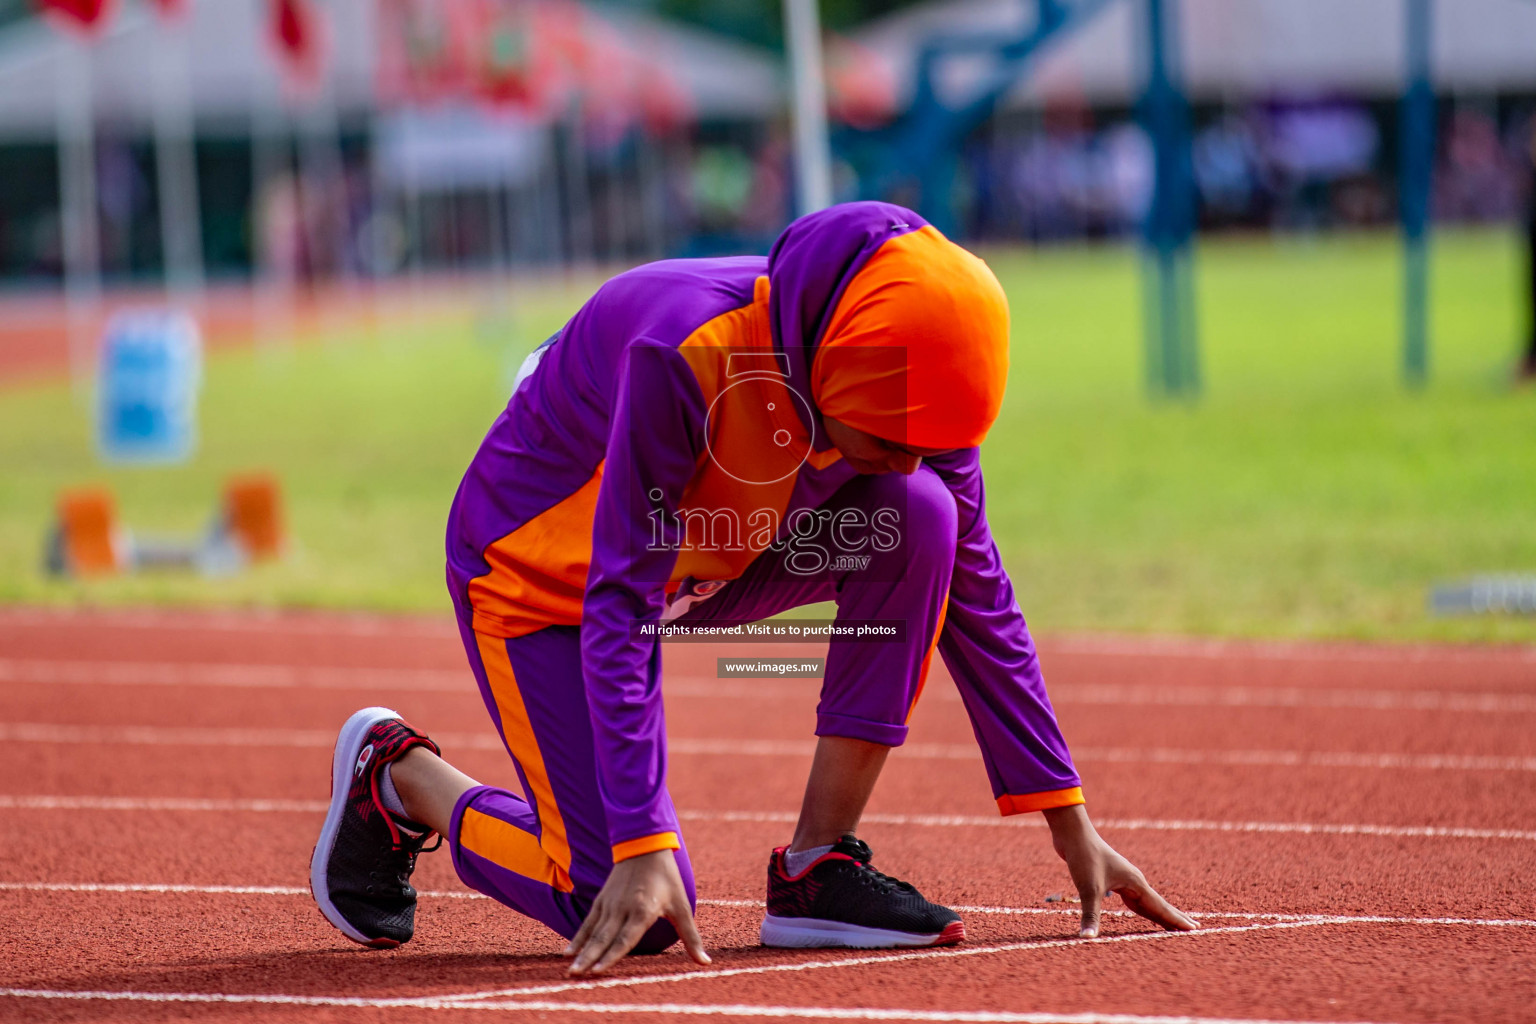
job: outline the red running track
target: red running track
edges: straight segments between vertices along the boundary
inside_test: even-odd
[[[715,680],[716,646],[672,646],[666,651],[673,793],[683,813],[701,889],[700,921],[716,965],[700,971],[675,952],[626,962],[606,981],[567,981],[556,936],[463,888],[444,855],[423,858],[418,938],[397,952],[360,951],[317,915],[303,886],[335,728],[358,705],[387,702],[432,732],[456,762],[488,781],[510,781],[449,622],[337,616],[53,612],[0,610],[0,810],[13,832],[0,868],[0,901],[10,925],[0,943],[0,1020],[150,1020],[367,1021],[432,1011],[432,1020],[673,1020],[699,1014],[731,1019],[1149,1023],[1175,1021],[1479,1022],[1536,1020],[1536,650],[1391,648],[1063,638],[1041,645],[1051,688],[1101,830],[1204,928],[1172,936],[1122,914],[1092,943],[1075,940],[1074,908],[1045,898],[1071,888],[1038,817],[998,818],[953,687],[936,678],[875,796],[864,831],[882,868],[918,882],[929,896],[963,908],[970,939],[958,949],[906,953],[764,951],[755,942],[766,851],[786,839],[809,759],[815,688],[806,682]]]

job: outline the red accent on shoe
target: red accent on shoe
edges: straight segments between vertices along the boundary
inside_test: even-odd
[[[379,778],[384,768],[396,761],[412,748],[423,747],[440,756],[440,747],[429,738],[417,732],[404,719],[393,719],[395,723],[404,728],[410,735],[401,738],[394,747],[381,743],[376,749],[372,762],[367,768],[369,792],[373,806],[379,811],[390,831],[393,846],[398,849],[403,844],[398,821],[404,820],[385,807],[379,787]],[[436,833],[429,829],[421,835],[424,841]],[[375,726],[375,730],[391,724],[387,721]]]
[[[965,940],[965,930],[963,921],[957,920],[946,927],[933,942],[931,946],[946,946],[959,944]]]

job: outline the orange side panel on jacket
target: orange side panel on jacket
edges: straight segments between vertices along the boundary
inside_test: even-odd
[[[490,545],[484,553],[491,572],[470,582],[469,591],[474,631],[504,638],[522,636],[552,624],[577,625],[581,622],[583,596],[590,564],[592,526],[603,469],[601,462],[588,482],[565,499]]]

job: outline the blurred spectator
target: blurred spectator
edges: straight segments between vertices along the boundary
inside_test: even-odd
[[[701,147],[694,162],[692,180],[693,204],[702,226],[709,230],[720,230],[738,223],[751,193],[754,173],[752,161],[740,147],[726,144]]]
[[[753,233],[772,235],[791,218],[789,198],[790,177],[789,170],[792,158],[790,141],[781,127],[775,126],[754,156],[750,189],[741,217],[741,224],[744,230]]]
[[[1134,123],[1125,122],[1107,130],[1100,135],[1100,178],[1109,218],[1108,228],[1117,234],[1134,230],[1146,214],[1152,198],[1154,175],[1152,145],[1144,130]]]
[[[258,251],[261,270],[269,280],[290,283],[298,279],[303,263],[305,241],[298,184],[292,176],[284,174],[274,176],[263,183],[258,200]]]
[[[1339,212],[1334,199],[1339,187],[1353,185],[1374,171],[1380,143],[1380,131],[1369,110],[1361,104],[1338,101],[1321,102],[1280,102],[1271,107],[1264,153],[1273,172],[1279,207],[1276,218],[1279,226],[1314,228],[1325,226],[1332,215]]]
[[[96,163],[101,256],[104,271],[130,273],[133,269],[134,244],[133,231],[135,220],[148,209],[150,196],[149,186],[136,162],[130,145],[120,138],[105,137],[98,140]]]
[[[1042,132],[1030,136],[1017,154],[1010,177],[1013,192],[1020,209],[1022,230],[1025,237],[1033,240],[1046,241],[1079,235],[1083,232],[1067,199],[1074,152],[1081,144],[1078,136]]]
[[[997,154],[975,153],[971,162],[979,213],[990,220],[976,225],[976,232],[1004,236],[1011,231],[1033,240],[1046,241],[1069,238],[1114,236],[1135,229],[1151,198],[1152,168],[1151,145],[1139,125],[1121,121],[1095,133],[1080,123],[1066,124],[1058,121],[1044,131],[1027,134],[1021,142],[1007,136],[992,144]]]
[[[1438,216],[1460,221],[1485,222],[1511,219],[1519,208],[1518,177],[1508,165],[1509,157],[1501,146],[1496,123],[1487,113],[1473,109],[1460,109],[1449,120],[1442,145],[1444,156],[1437,177],[1436,199]]]
[[[1222,221],[1243,220],[1252,212],[1259,185],[1259,153],[1252,129],[1243,119],[1228,114],[1198,133],[1193,142],[1193,167],[1202,202],[1215,220]]]

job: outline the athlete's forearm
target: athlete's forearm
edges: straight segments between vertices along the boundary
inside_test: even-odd
[[[590,707],[598,779],[616,860],[666,844],[677,846],[675,813],[666,792],[666,753],[657,641],[640,633],[638,625],[659,620],[665,604],[664,588],[678,556],[675,546],[653,535],[653,511],[673,512],[696,464],[697,426],[705,414],[689,371],[674,349],[636,344],[621,378],[593,522],[592,558],[583,608],[582,639],[583,680]]]
[[[984,508],[984,490],[978,454],[974,449],[928,460],[956,500],[959,531],[944,631],[937,647],[958,686],[980,744],[995,797],[1003,813],[1017,813],[1081,802],[1080,782],[1048,697],[1035,647],[989,529]]]

